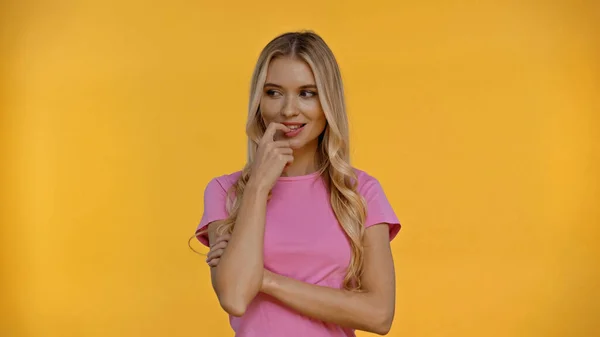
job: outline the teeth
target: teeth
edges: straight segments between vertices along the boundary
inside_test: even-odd
[[[294,130],[298,129],[302,126],[300,125],[292,125],[294,126],[289,126],[289,129]]]

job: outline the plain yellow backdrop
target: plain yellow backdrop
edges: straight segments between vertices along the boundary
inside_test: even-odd
[[[595,1],[280,1],[75,1],[7,0],[0,9],[1,209],[1,337],[233,336],[226,317],[213,293],[204,259],[186,246],[201,216],[204,186],[212,177],[240,169],[245,161],[245,121],[250,74],[260,50],[273,37],[288,30],[311,29],[322,35],[337,56],[345,82],[350,120],[353,164],[379,178],[404,227],[392,244],[397,274],[397,309],[390,336],[417,337],[589,337],[600,336],[599,256],[600,218],[600,8]]]

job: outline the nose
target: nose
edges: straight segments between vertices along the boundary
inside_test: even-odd
[[[282,116],[286,117],[291,117],[295,116],[299,114],[299,110],[295,99],[291,97],[286,98],[286,99],[281,111]]]

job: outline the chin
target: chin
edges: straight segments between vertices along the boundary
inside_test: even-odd
[[[299,141],[298,149],[311,148],[312,148],[313,142],[316,147],[318,144],[318,137],[314,137],[314,138],[303,139]]]
[[[295,147],[294,151],[298,150],[302,150],[305,146],[306,148],[306,142],[303,140],[295,140],[297,141],[296,148]]]

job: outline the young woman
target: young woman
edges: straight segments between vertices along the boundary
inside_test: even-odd
[[[334,56],[322,38],[312,32],[293,32],[278,36],[267,45],[260,55],[252,78],[247,126],[248,144],[248,160],[244,170],[214,178],[207,185],[204,194],[204,213],[195,234],[199,241],[210,248],[207,261],[211,268],[212,285],[222,307],[230,316],[230,324],[238,337],[313,337],[354,336],[355,328],[384,335],[389,331],[394,316],[395,300],[395,276],[390,242],[400,230],[400,224],[379,183],[374,177],[350,165],[348,124],[340,72]]]

